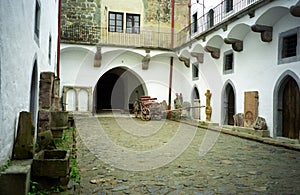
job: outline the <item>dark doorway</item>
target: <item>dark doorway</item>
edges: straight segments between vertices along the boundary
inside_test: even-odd
[[[110,70],[103,74],[98,81],[94,91],[94,107],[96,112],[100,112],[102,110],[107,110],[116,109],[125,111],[130,110],[130,105],[133,105],[134,101],[141,95],[145,95],[146,88],[145,84],[142,80],[136,73],[129,69],[125,67],[118,67]]]
[[[124,83],[120,77],[124,71],[122,72],[118,72],[111,70],[103,75],[99,80],[97,84],[97,101],[96,108],[97,112],[104,109],[124,109]],[[117,102],[116,100],[113,104],[112,101],[112,96],[113,90],[118,90],[120,90],[116,93],[118,93]],[[117,82],[119,86],[118,89],[116,89],[116,84]],[[123,87],[120,87],[120,85],[123,85]]]
[[[300,123],[300,94],[298,86],[296,82],[292,77],[288,76],[286,79],[286,82],[283,87],[282,102],[282,110],[283,114],[282,115],[282,133],[283,137],[285,137],[293,139],[298,139],[299,137]]]
[[[34,66],[32,72],[31,80],[30,97],[30,109],[29,107],[32,117],[32,121],[36,126],[36,122],[37,106],[37,98],[38,80],[38,76],[37,63],[35,60]]]
[[[200,98],[198,89],[195,86],[193,91],[192,98],[193,96],[192,103],[194,108],[192,108],[192,115],[194,119],[201,119],[200,110],[201,112],[200,108],[201,104],[200,103]]]
[[[233,117],[235,113],[235,96],[233,88],[231,84],[227,84],[227,85],[225,89],[225,113],[226,111],[225,118],[225,124],[232,125],[234,125],[234,121]]]

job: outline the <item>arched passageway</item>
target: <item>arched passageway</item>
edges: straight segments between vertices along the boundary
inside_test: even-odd
[[[30,106],[29,111],[31,112],[32,116],[33,124],[37,125],[37,109],[38,91],[38,74],[37,63],[35,60],[32,72],[31,80],[30,97]]]
[[[193,118],[197,119],[201,119],[200,110],[200,97],[199,92],[197,88],[198,87],[194,87],[192,95],[192,104],[194,105],[191,105],[195,108],[192,109],[192,114]]]
[[[279,86],[278,99],[278,104],[277,108],[278,114],[277,112],[278,118],[278,126],[277,135],[293,139],[299,139],[300,119],[300,94],[298,85],[294,78],[290,76],[286,76],[282,81],[280,87]]]
[[[132,109],[132,106],[134,102],[139,96],[148,94],[146,89],[145,84],[139,76],[135,73],[129,69],[124,67],[118,67],[112,69],[108,71],[100,77],[95,88],[94,95],[94,103],[96,110],[96,112],[100,112],[102,110],[119,109],[124,110],[128,110]]]
[[[225,115],[224,116],[224,124],[230,125],[234,125],[234,121],[233,117],[235,113],[235,93],[233,87],[230,83],[228,83],[225,88],[223,97],[224,101],[224,105],[223,107]]]

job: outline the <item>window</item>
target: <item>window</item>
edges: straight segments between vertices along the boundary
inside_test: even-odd
[[[207,27],[208,29],[214,26],[214,10],[212,9],[210,9],[207,15]]]
[[[233,10],[233,0],[225,0],[225,12],[227,13]]]
[[[52,39],[50,34],[49,36],[49,41],[48,54],[48,58],[50,66],[51,64],[51,54],[52,50],[51,52],[52,44]]]
[[[126,33],[140,33],[140,15],[136,14],[126,14]]]
[[[40,28],[40,18],[41,10],[40,5],[38,1],[36,1],[35,14],[35,18],[34,29],[35,37],[38,41],[39,38]]]
[[[223,73],[226,74],[233,73],[234,57],[233,53],[232,51],[228,51],[224,53],[224,65],[223,70],[224,68]]]
[[[109,32],[123,32],[123,13],[113,12],[109,12],[109,26],[108,28]]]
[[[198,29],[197,18],[197,11],[194,15],[193,13],[192,20],[192,33],[196,33]]]
[[[192,76],[193,80],[197,80],[199,77],[199,64],[197,63],[193,63],[192,66]]]
[[[283,37],[282,54],[282,58],[293,57],[291,56],[296,56],[297,52],[297,34],[293,34],[286,37]]]
[[[300,61],[300,27],[298,27],[285,32],[284,32],[279,35],[279,43],[278,50],[279,48],[278,55],[278,64],[288,63],[298,61]]]

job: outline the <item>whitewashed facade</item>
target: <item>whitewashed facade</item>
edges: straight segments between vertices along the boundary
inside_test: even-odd
[[[200,97],[201,105],[205,105],[205,93],[208,88],[211,92],[212,121],[224,125],[230,123],[228,118],[229,96],[230,92],[233,106],[231,114],[244,113],[244,93],[250,91],[257,91],[259,95],[258,115],[266,119],[268,129],[272,137],[283,136],[282,124],[283,118],[282,113],[283,92],[287,81],[296,82],[299,92],[300,84],[300,47],[300,38],[299,30],[300,18],[291,15],[290,8],[296,5],[297,0],[284,1],[240,0],[227,1],[221,1],[217,8],[208,8],[204,11],[208,13],[213,11],[214,15],[210,18],[208,14],[197,16],[197,24],[186,27],[191,30],[190,34],[175,34],[175,48],[167,50],[151,49],[150,50],[119,46],[115,47],[101,45],[101,67],[94,66],[94,58],[97,50],[97,46],[86,46],[78,44],[62,44],[61,51],[61,57],[62,73],[61,86],[72,86],[87,87],[92,89],[89,97],[78,98],[78,91],[71,91],[72,97],[67,98],[67,110],[80,110],[78,104],[87,104],[86,99],[92,102],[81,111],[90,111],[104,108],[98,105],[97,98],[105,88],[97,88],[97,84],[104,75],[111,73],[119,76],[126,71],[131,74],[120,78],[120,88],[124,88],[121,95],[116,92],[115,96],[122,105],[116,105],[116,108],[128,109],[136,96],[141,95],[140,91],[153,97],[157,97],[159,101],[168,100],[171,57],[173,57],[172,104],[176,93],[182,93],[184,101],[192,102]],[[298,44],[292,57],[283,56],[283,40],[289,33],[296,34]],[[260,33],[252,29],[254,25],[266,27],[271,35],[271,40],[263,40]],[[191,1],[191,22],[194,14],[203,12],[202,1]],[[231,44],[225,43],[225,40],[237,40],[242,48],[234,49]],[[150,59],[149,66],[145,69],[142,62],[145,57]],[[205,109],[201,109],[201,120],[205,120]],[[226,56],[229,56],[230,68],[226,67]],[[207,48],[213,48],[216,52],[208,52]],[[179,58],[187,60],[187,66]],[[140,86],[138,93],[135,88]],[[77,105],[74,103],[77,98]]]
[[[24,111],[31,111],[35,127],[37,124],[38,103],[39,85],[39,78],[40,72],[47,71],[55,72],[57,61],[56,57],[57,53],[58,19],[58,0],[19,0],[17,1],[6,0],[1,1],[0,12],[0,75],[0,110],[1,114],[0,127],[0,165],[4,164],[11,156],[18,119],[19,112]]]

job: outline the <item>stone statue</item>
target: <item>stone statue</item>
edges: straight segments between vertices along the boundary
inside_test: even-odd
[[[211,109],[210,102],[211,97],[212,93],[211,95],[210,90],[207,90],[205,94],[206,98],[206,106],[205,110],[206,116],[206,121],[211,121],[212,107]]]
[[[263,117],[257,117],[257,118],[254,124],[254,129],[257,130],[267,130],[267,126],[266,121]]]
[[[182,100],[182,93],[180,96],[177,92],[176,94],[176,98],[174,99],[174,103],[175,109],[179,109],[182,108],[182,103],[181,98]]]
[[[238,126],[243,127],[244,125],[244,114],[242,113],[238,113],[233,116],[234,122],[234,126]]]

